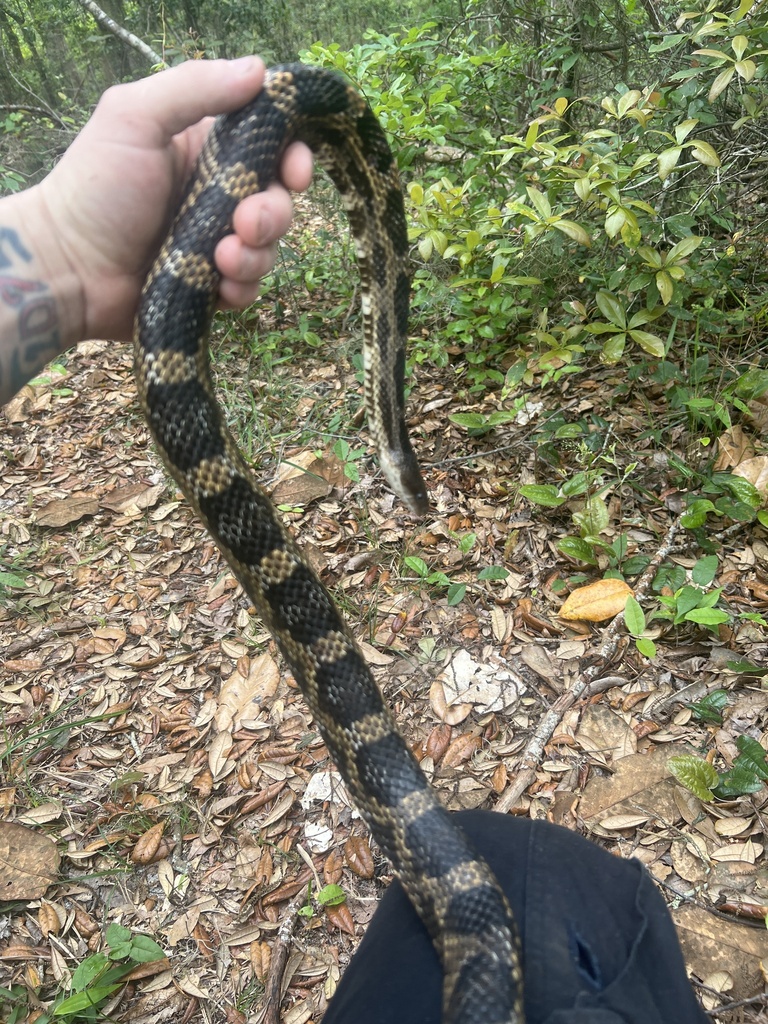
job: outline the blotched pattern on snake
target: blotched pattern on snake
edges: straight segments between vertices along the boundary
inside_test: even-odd
[[[298,64],[272,68],[258,97],[242,110],[217,120],[184,197],[176,220],[145,285],[137,318],[135,369],[141,404],[165,465],[203,521],[278,644],[301,689],[325,741],[357,805],[429,931],[445,970],[443,1018],[452,1024],[517,1024],[523,1020],[520,955],[511,913],[497,882],[438,800],[401,735],[348,628],[329,595],[297,547],[227,431],[210,381],[207,339],[219,281],[212,254],[219,239],[231,231],[233,209],[245,195],[264,189],[276,176],[284,147],[295,138],[307,142],[338,188],[351,225],[362,282],[366,409],[386,480],[415,513],[427,511],[427,493],[405,428],[403,390],[409,295],[408,246],[403,201],[395,163],[379,123],[361,96],[331,72]]]

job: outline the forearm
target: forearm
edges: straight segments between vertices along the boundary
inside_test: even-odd
[[[84,311],[82,290],[77,276],[72,270],[51,231],[44,203],[37,188],[0,200],[0,405],[4,404],[28,381],[58,354],[83,336]]]

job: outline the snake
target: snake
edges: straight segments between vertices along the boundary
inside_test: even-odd
[[[492,872],[438,798],[401,733],[344,618],[285,525],[228,430],[210,375],[208,341],[220,279],[213,257],[218,240],[230,233],[236,204],[278,179],[280,159],[291,140],[305,141],[338,190],[351,229],[361,281],[365,412],[385,479],[411,512],[422,516],[428,508],[427,492],[405,424],[404,382],[410,294],[409,247],[403,197],[396,162],[381,125],[362,95],[332,70],[292,63],[268,69],[260,94],[240,110],[216,119],[181,199],[173,223],[141,291],[134,336],[134,371],[141,409],[165,467],[207,529],[275,641],[295,679],[352,798],[428,932],[443,969],[442,1019],[447,1024],[523,1024],[523,996],[520,946],[512,911]]]

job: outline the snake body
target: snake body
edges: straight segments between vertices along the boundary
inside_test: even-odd
[[[134,349],[135,372],[141,405],[164,463],[207,528],[276,641],[296,679],[351,795],[429,932],[444,968],[443,1020],[452,1024],[519,1024],[522,1020],[522,988],[519,950],[511,911],[494,877],[440,803],[400,733],[342,616],[279,518],[227,430],[210,380],[207,341],[219,280],[214,264],[214,246],[230,231],[236,203],[275,180],[284,148],[294,138],[307,142],[339,190],[350,221],[362,280],[366,409],[385,477],[414,512],[426,511],[426,492],[404,423],[403,383],[409,288],[406,222],[396,166],[380,125],[362,97],[333,73],[300,64],[272,68],[258,97],[240,111],[217,120],[183,198],[172,229],[145,284],[138,313]]]

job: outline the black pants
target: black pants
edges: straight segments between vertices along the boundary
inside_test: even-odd
[[[520,929],[523,950],[526,1024],[706,1024],[708,1019],[699,1006],[688,980],[674,927],[663,899],[639,861],[619,859],[567,829],[545,823],[475,810],[456,816],[480,853],[487,859],[508,897]],[[393,884],[385,895],[325,1015],[324,1024],[441,1024],[442,972],[427,933],[398,884]]]

